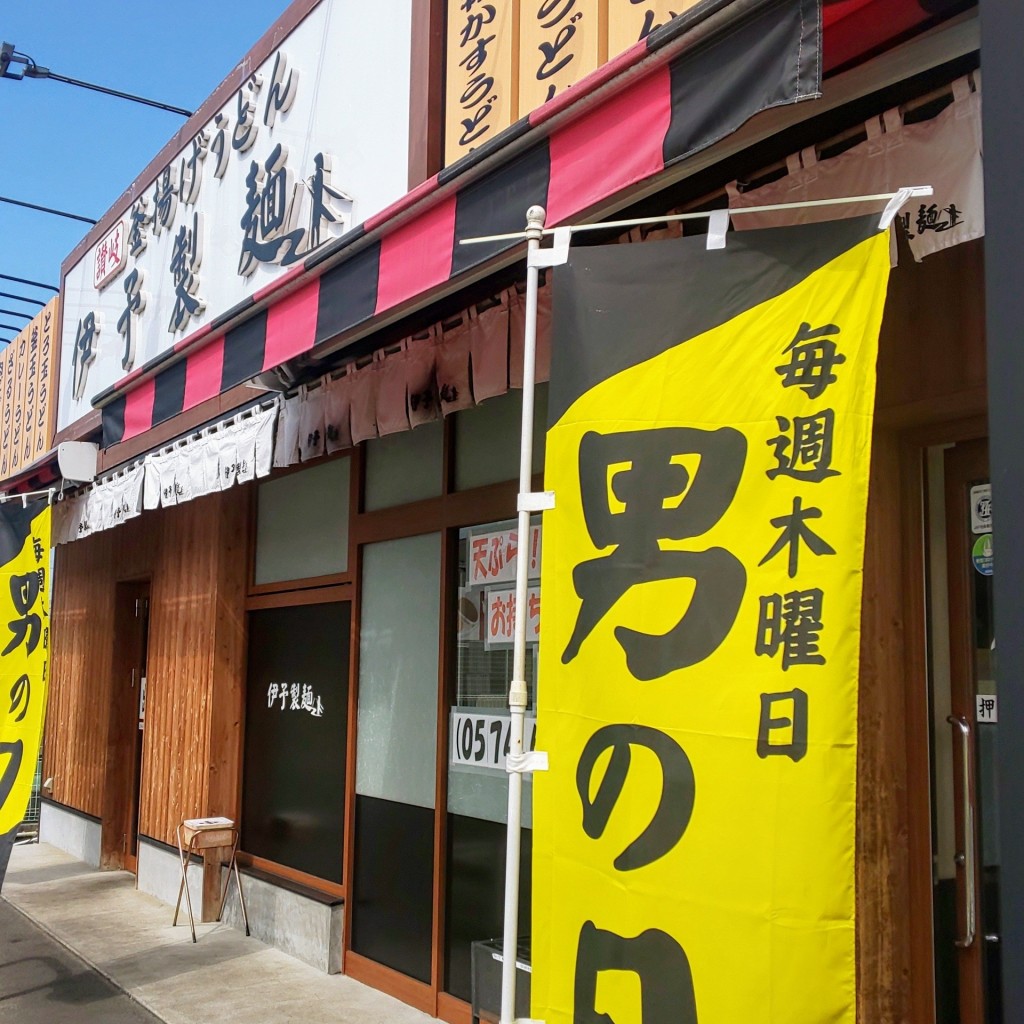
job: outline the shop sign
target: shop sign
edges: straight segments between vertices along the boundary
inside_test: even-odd
[[[409,61],[396,58],[382,75],[378,57],[382,39],[393,54],[409,53],[412,0],[386,0],[371,5],[322,0],[202,126],[193,124],[183,146],[153,179],[133,187],[133,200],[115,225],[65,274],[59,427],[63,428],[91,411],[91,398],[242,302],[355,225],[404,195],[408,182]],[[373,82],[373,103],[364,102],[368,83]]]
[[[563,91],[597,67],[600,59],[599,43],[600,21],[608,17],[607,6],[596,0],[529,0],[521,5],[520,30],[519,109],[524,112],[531,111]]]
[[[325,709],[321,697],[315,693],[312,685],[282,682],[269,682],[267,690],[267,709],[276,709],[282,712],[298,712],[307,713],[316,718],[323,717]]]
[[[0,356],[0,400],[2,407],[0,418],[0,480],[9,478],[44,455],[50,449],[52,439],[50,402],[54,375],[54,353],[57,301],[56,296],[43,309],[7,346]]]
[[[695,5],[699,0],[609,0],[608,48],[609,56],[617,55],[663,26],[674,17],[684,13]]]
[[[516,576],[516,565],[518,549],[518,528],[513,528],[472,535],[469,542],[470,548],[469,584],[473,586],[514,581]],[[539,578],[541,559],[541,526],[531,526],[527,555],[528,577],[534,579]]]
[[[863,561],[878,340],[889,271],[889,239],[874,216],[732,237],[724,251],[708,251],[702,237],[651,245],[591,247],[554,270],[553,364],[544,482],[559,498],[544,516],[544,642],[539,648],[538,734],[551,768],[534,776],[532,1018],[554,1024],[613,1017],[653,1024],[764,1020],[766,992],[785,1021],[854,1021],[856,984],[855,874],[859,655]]]
[[[515,4],[510,0],[447,0],[445,161],[448,165],[497,136],[502,130],[586,76],[598,66],[642,40],[676,16],[693,7],[698,0],[531,0]]]
[[[493,138],[516,119],[517,98],[514,93],[513,42],[516,31],[513,0],[491,0],[487,3],[461,0],[448,0],[446,55],[447,59],[445,164],[450,164],[460,157]]]
[[[515,586],[496,588],[488,588],[486,592],[485,649],[510,648],[514,642],[517,596]],[[529,586],[527,591],[526,643],[538,643],[540,632],[540,586]]]
[[[451,743],[449,764],[456,769],[480,769],[504,773],[506,768],[506,761],[510,748],[510,713],[480,713],[476,709],[453,707],[450,716],[450,731]],[[536,715],[526,714],[524,729],[524,750],[535,750],[536,734]]]
[[[93,287],[99,291],[124,270],[125,262],[125,240],[124,221],[120,219],[95,248],[94,255]]]

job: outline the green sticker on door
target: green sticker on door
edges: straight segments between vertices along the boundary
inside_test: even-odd
[[[993,559],[992,534],[984,534],[977,537],[972,547],[972,561],[976,570],[983,575],[989,576],[993,575]]]

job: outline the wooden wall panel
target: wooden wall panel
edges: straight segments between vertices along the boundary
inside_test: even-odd
[[[56,549],[52,606],[52,654],[43,775],[54,779],[50,795],[58,801],[96,816],[101,815],[112,652],[110,640],[113,629],[113,587],[106,584],[111,548],[104,534]]]
[[[899,429],[985,411],[986,366],[984,320],[984,273],[983,242],[979,239],[932,255],[917,264],[902,246],[900,264],[891,277],[880,343],[877,405],[879,421]]]
[[[57,549],[55,554],[54,593],[52,604],[53,644],[46,746],[44,753],[44,775],[54,779],[51,795],[60,802],[98,816],[102,814],[103,781],[111,683],[115,580],[145,576],[150,554],[158,533],[159,513],[154,513],[147,523],[144,516],[118,531],[109,531]]]
[[[147,708],[140,800],[140,833],[163,842],[174,842],[174,826],[184,817],[234,811],[237,803],[244,654],[244,593],[247,564],[249,487],[240,487],[169,509],[149,512],[121,527],[58,548],[55,575],[53,664],[45,772],[54,778],[52,796],[56,801],[101,816],[111,689],[114,598],[118,580],[151,579]]]
[[[964,419],[984,414],[987,404],[984,321],[983,243],[979,240],[936,254],[917,265],[905,250],[891,279],[880,343],[876,421],[866,536],[859,703],[857,874],[858,1021],[868,1024],[901,1024],[933,1021],[928,971],[931,963],[930,906],[920,904],[931,878],[928,778],[927,716],[923,607],[921,444],[955,440]]]
[[[204,814],[205,771],[212,672],[219,507],[222,496],[192,501],[167,511],[159,550],[153,566],[150,608],[147,719],[144,741],[140,820],[140,832],[165,842],[173,841],[173,826],[183,818]]]
[[[223,814],[238,820],[241,810],[242,733],[243,729],[247,643],[245,600],[248,579],[250,504],[253,494],[252,488],[235,488],[221,509],[215,633],[213,653],[212,710],[210,718],[208,772],[206,802],[209,814]]]

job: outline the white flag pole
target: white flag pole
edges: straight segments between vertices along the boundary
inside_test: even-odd
[[[876,203],[889,200],[893,215],[910,197],[925,197],[933,195],[933,186],[907,186],[891,192],[868,195],[837,197],[786,203],[757,206],[728,208],[725,212],[731,217],[760,213],[766,213],[862,203]],[[573,234],[589,231],[605,230],[681,221],[707,219],[722,211],[705,210],[684,213],[571,225],[568,230]],[[458,243],[462,245],[492,243],[498,241],[512,241],[531,237],[529,228],[524,232],[515,232],[461,239]],[[544,235],[554,235],[566,228],[551,228],[542,230]],[[888,226],[892,219],[889,215],[888,222],[880,226],[880,230]]]
[[[531,493],[537,318],[539,270],[528,258],[527,269],[518,516],[518,541],[516,563],[516,605],[512,677],[509,693],[509,706],[511,715],[509,760],[512,765],[523,753],[525,715],[528,699],[525,670],[530,512],[528,501],[523,500]],[[517,956],[522,789],[523,776],[521,771],[509,770],[502,979],[500,1024],[514,1024]],[[527,212],[528,253],[540,248],[546,212],[541,206],[532,206]]]

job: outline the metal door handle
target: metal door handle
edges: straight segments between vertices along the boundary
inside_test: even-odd
[[[959,732],[961,743],[962,794],[963,816],[963,853],[957,855],[956,860],[964,869],[965,913],[965,932],[964,937],[956,940],[955,945],[962,950],[972,946],[976,937],[976,908],[974,814],[970,785],[970,725],[966,717],[950,715],[947,720]]]

